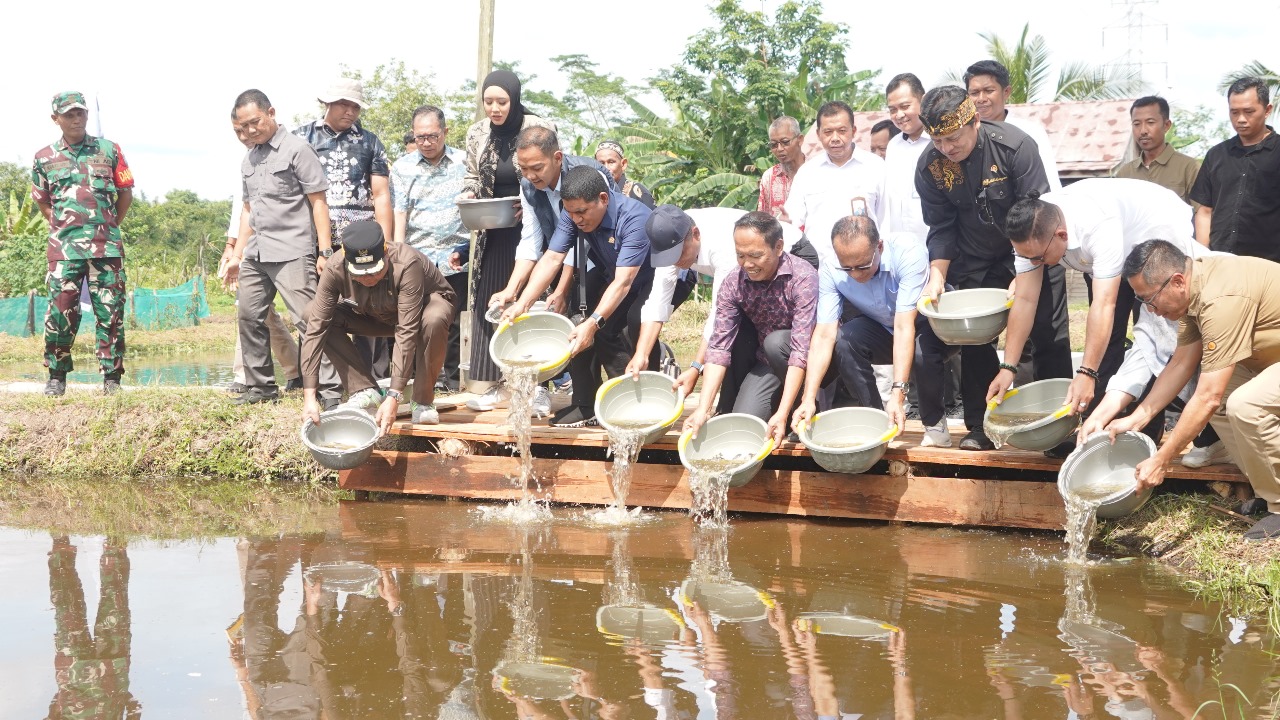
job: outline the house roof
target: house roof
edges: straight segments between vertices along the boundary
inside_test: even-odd
[[[1011,105],[1022,116],[1038,120],[1044,125],[1055,150],[1059,175],[1064,178],[1090,177],[1108,174],[1115,165],[1133,156],[1129,112],[1133,100],[1111,100]],[[871,126],[888,117],[887,111],[855,113],[855,142],[864,149],[870,149],[869,137]],[[804,150],[807,157],[821,150],[814,126],[806,133]]]

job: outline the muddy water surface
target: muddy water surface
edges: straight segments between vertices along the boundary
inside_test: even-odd
[[[1228,702],[1228,717],[1266,717],[1277,674],[1274,639],[1259,622],[1234,619],[1187,593],[1159,566],[1143,560],[1105,558],[1096,566],[1064,568],[1061,536],[733,516],[728,531],[697,530],[683,513],[660,513],[657,521],[609,532],[574,526],[570,510],[541,526],[521,528],[482,522],[471,504],[426,502],[345,503],[326,533],[186,542],[104,539],[0,528],[0,718],[42,718],[52,710],[77,717],[232,718],[819,718],[964,718],[1191,717],[1204,702]],[[1258,707],[1242,711],[1231,685]],[[1209,704],[1199,717],[1221,717],[1220,706]]]

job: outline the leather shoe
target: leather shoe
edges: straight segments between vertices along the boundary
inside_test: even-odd
[[[270,390],[255,386],[249,388],[242,394],[233,400],[233,404],[240,405],[245,405],[269,402],[278,402],[279,398],[279,392],[273,386]]]

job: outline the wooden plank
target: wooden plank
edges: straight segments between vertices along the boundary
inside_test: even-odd
[[[975,452],[949,448],[920,447],[924,427],[917,421],[910,421],[906,431],[890,444],[885,453],[885,460],[899,460],[914,464],[1015,469],[1056,474],[1063,461],[1045,457],[1043,453],[1011,449]],[[479,413],[464,409],[441,413],[442,422],[438,425],[414,425],[408,422],[397,422],[392,429],[393,434],[432,438],[456,438],[473,442],[498,443],[514,443],[504,410]],[[533,444],[608,448],[608,434],[601,428],[551,428],[545,419],[535,419],[530,433]],[[1221,464],[1198,469],[1187,468],[1175,462],[1166,474],[1169,478],[1204,481],[1248,482],[1235,465]],[[680,432],[678,422],[673,429],[645,447],[654,450],[677,451]],[[772,453],[782,457],[806,457],[809,452],[800,444],[784,443]],[[557,396],[553,406],[567,401]]]
[[[748,485],[730,491],[729,506],[732,511],[944,524],[1052,529],[1061,528],[1065,517],[1061,499],[1052,483],[921,477],[858,476],[765,469]],[[343,473],[339,484],[346,489],[446,496],[501,501],[518,499],[520,493],[510,480],[518,470],[517,458],[486,456],[451,458],[419,453],[378,452],[362,467]],[[607,463],[581,460],[534,459],[534,473],[540,484],[535,496],[558,503],[602,505],[612,502]],[[691,499],[682,467],[670,465],[637,464],[627,503],[649,507],[688,508]]]

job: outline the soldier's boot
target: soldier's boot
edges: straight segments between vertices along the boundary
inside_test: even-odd
[[[105,374],[103,385],[103,395],[113,395],[121,390],[120,378],[121,374],[117,372]]]
[[[66,391],[66,374],[62,372],[55,372],[51,371],[49,379],[44,390],[44,395],[51,397],[60,397],[64,395]]]

